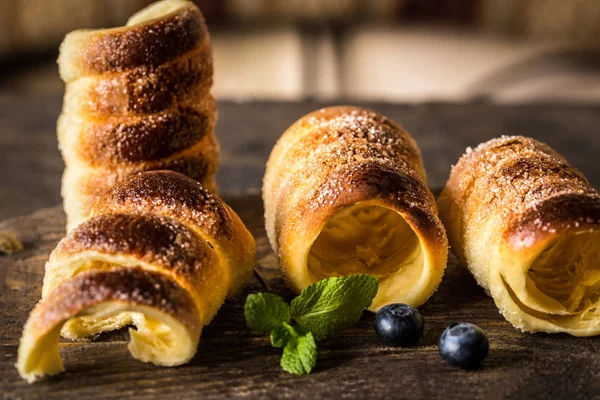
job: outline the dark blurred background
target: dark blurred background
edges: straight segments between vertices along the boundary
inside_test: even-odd
[[[229,0],[196,0],[205,15],[212,33],[215,62],[215,95],[220,99],[244,99],[248,98],[290,100],[309,98],[326,99],[338,98],[402,102],[487,100],[497,102],[535,102],[539,101],[600,102],[600,0]],[[29,91],[59,92],[63,90],[55,62],[58,46],[65,34],[73,29],[109,27],[123,24],[131,14],[147,5],[150,0],[0,0],[0,92]]]

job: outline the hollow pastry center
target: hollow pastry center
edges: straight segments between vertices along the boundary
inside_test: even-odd
[[[420,239],[399,213],[384,207],[357,203],[340,210],[328,221],[311,247],[308,257],[308,268],[319,278],[334,276],[343,276],[360,273],[368,273],[380,278],[396,273],[408,267],[422,268],[424,262]]]
[[[579,313],[586,310],[598,302],[600,298],[600,232],[587,232],[578,234],[567,235],[555,241],[536,258],[528,272],[528,278],[542,294],[558,302],[570,313]]]
[[[170,327],[140,313],[124,312],[110,313],[101,316],[100,318],[92,312],[88,315],[81,315],[70,319],[66,322],[62,331],[63,336],[73,340],[80,338],[93,338],[105,332],[117,330],[129,325],[136,325],[137,331],[132,332],[133,343],[141,341],[148,345],[154,345],[159,347],[165,349],[173,345],[173,341],[168,337],[173,334]],[[125,268],[121,265],[100,260],[92,260],[87,263],[82,265],[72,274],[75,275],[92,270],[97,271],[106,271]],[[145,346],[138,346],[139,349],[146,348]],[[63,280],[71,278],[67,276]]]
[[[88,337],[93,338],[104,332],[116,330],[128,325],[132,324],[132,318],[130,313],[125,312],[103,317],[99,319],[91,315],[84,315],[75,317],[68,320],[65,324],[62,333],[63,336],[73,340],[83,337]],[[99,271],[106,271],[121,268],[118,264],[114,264],[99,260],[92,260],[84,264],[78,266],[75,270],[69,271],[65,269],[62,275],[57,270],[55,281],[63,281],[81,273],[92,270]],[[56,283],[50,286],[54,287],[59,283]]]
[[[178,335],[172,326],[160,319],[160,314],[154,317],[146,315],[142,312],[119,312],[111,313],[109,304],[94,307],[98,309],[88,315],[70,319],[65,325],[72,330],[81,332],[82,336],[89,336],[90,331],[97,334],[130,325],[134,325],[136,329],[129,329],[131,340],[129,344],[129,349],[135,357],[143,361],[148,361],[160,364],[169,364],[170,357],[186,349],[179,348],[186,343],[180,343]]]

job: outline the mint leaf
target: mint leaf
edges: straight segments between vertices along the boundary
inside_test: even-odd
[[[378,281],[373,275],[360,274],[344,277],[334,277],[323,280],[309,286],[302,291],[300,295],[291,302],[291,316],[299,325],[302,329],[313,333],[317,340],[325,339],[334,336],[357,322],[365,308],[371,305],[373,299],[376,295],[378,290]]]
[[[286,323],[284,323],[278,327],[273,329],[270,334],[271,343],[273,347],[278,348],[283,348],[288,342],[292,337],[291,329],[293,332],[293,327]]]
[[[284,323],[290,322],[290,310],[289,306],[280,296],[270,293],[248,294],[244,308],[244,313],[247,325],[252,329],[263,332],[266,332],[281,326]]]
[[[283,328],[288,332],[285,336],[286,341],[281,360],[280,365],[285,371],[297,375],[305,375],[310,373],[316,364],[317,354],[317,347],[314,336],[311,332],[304,333],[296,327],[284,324]]]
[[[272,330],[270,335],[272,345],[277,348],[284,348],[280,364],[283,369],[288,372],[297,375],[302,375],[309,374],[316,364],[317,354],[317,347],[313,333],[305,332],[297,326],[292,326],[287,323],[282,323],[282,325]]]

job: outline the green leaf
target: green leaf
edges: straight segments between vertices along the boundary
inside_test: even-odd
[[[375,276],[364,274],[342,277],[334,277],[323,280],[309,286],[302,291],[300,295],[291,302],[291,313],[292,317],[302,329],[313,333],[317,340],[329,338],[354,325],[359,319],[364,309],[370,306],[378,290],[378,282]]]
[[[296,332],[290,332],[290,329],[293,330],[293,327],[286,323],[283,323],[282,325],[273,329],[270,334],[271,343],[273,347],[278,348],[283,348],[293,336],[292,335]]]
[[[303,332],[296,327],[284,324],[283,328],[288,332],[286,336],[286,341],[282,356],[280,363],[281,367],[286,371],[292,374],[299,375],[305,375],[310,373],[316,364],[317,356],[317,347],[314,335],[310,332]]]
[[[266,332],[281,326],[284,323],[290,322],[290,310],[289,306],[280,296],[270,293],[248,294],[244,308],[244,313],[247,325],[252,329],[263,332]]]

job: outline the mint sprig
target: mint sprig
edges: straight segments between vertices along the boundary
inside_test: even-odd
[[[270,331],[271,344],[277,348],[284,348],[280,365],[287,372],[298,375],[309,374],[316,364],[317,354],[316,340],[321,340],[335,336],[358,321],[364,309],[370,306],[379,289],[377,279],[371,275],[362,274],[343,277],[329,278],[308,286],[291,303],[291,308],[280,296],[270,293],[249,294],[245,303],[244,312],[247,324],[250,328],[263,332]],[[292,325],[291,320],[295,321],[298,325]]]

